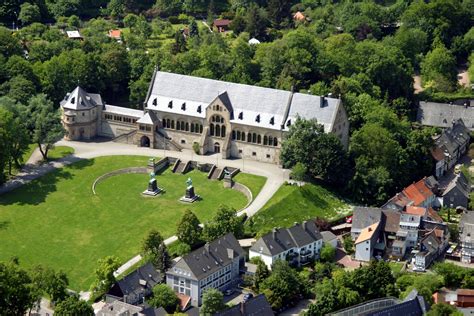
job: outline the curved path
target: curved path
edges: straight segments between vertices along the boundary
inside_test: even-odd
[[[268,178],[257,197],[254,198],[253,202],[237,215],[241,215],[245,213],[250,217],[262,208],[284,182],[288,180],[290,171],[273,164],[241,159],[223,160],[217,154],[200,156],[195,154],[192,150],[184,150],[181,152],[158,149],[144,148],[131,145],[99,140],[95,141],[85,142],[68,141],[62,140],[57,145],[73,147],[75,151],[73,155],[60,159],[56,161],[39,165],[34,165],[37,163],[34,159],[30,159],[24,169],[12,180],[0,187],[0,194],[13,190],[56,169],[83,159],[87,159],[104,156],[123,155],[131,155],[157,157],[163,157],[167,156],[174,157],[184,160],[191,160],[203,163],[212,163],[220,167],[226,166],[240,168],[242,172],[263,176]],[[141,259],[141,255],[137,255],[119,268],[115,275],[119,275]],[[164,241],[168,244],[177,240],[176,236],[172,236]],[[34,153],[31,158],[36,157]]]

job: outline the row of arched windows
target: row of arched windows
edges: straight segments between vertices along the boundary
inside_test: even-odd
[[[210,136],[223,137],[225,137],[226,133],[226,129],[225,125],[211,123],[210,126]]]
[[[162,124],[164,128],[173,129],[195,133],[202,133],[203,131],[203,125],[198,123],[193,123],[189,124],[188,122],[182,121],[180,120],[176,121],[176,127],[175,125],[175,121],[171,119],[162,119]]]
[[[254,133],[248,133],[242,132],[238,130],[233,130],[232,133],[232,139],[234,140],[241,141],[245,141],[251,143],[262,144],[262,137],[260,134]],[[263,145],[270,146],[278,146],[278,139],[277,137],[269,136],[263,136]]]

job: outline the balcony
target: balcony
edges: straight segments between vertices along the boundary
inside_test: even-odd
[[[300,252],[300,255],[303,259],[303,257],[307,257],[312,255],[312,252],[309,250],[305,250]]]

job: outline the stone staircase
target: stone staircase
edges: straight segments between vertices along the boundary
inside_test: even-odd
[[[157,147],[159,148],[163,148],[167,150],[182,151],[182,147],[159,130],[155,132]]]
[[[191,161],[186,162],[178,160],[179,162],[176,163],[178,164],[174,169],[174,173],[181,173],[183,174],[187,172],[189,168],[190,162]]]
[[[138,131],[134,130],[130,132],[125,134],[120,135],[112,139],[113,142],[124,143],[128,144],[132,144],[134,143],[134,139],[137,132]]]
[[[216,167],[215,169],[214,167],[214,169],[210,175],[209,179],[214,180],[220,180],[221,175],[222,173],[222,169]]]

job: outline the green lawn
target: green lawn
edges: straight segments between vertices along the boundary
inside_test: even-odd
[[[53,149],[49,150],[48,155],[48,161],[55,160],[65,157],[74,153],[74,149],[72,147],[64,146],[55,146]]]
[[[404,263],[398,262],[390,262],[388,263],[392,271],[396,276],[400,274],[401,270],[404,265]]]
[[[265,184],[267,179],[266,177],[249,174],[243,173],[238,173],[234,178],[235,181],[244,185],[248,187],[250,190],[254,199],[258,195]]]
[[[301,221],[318,217],[328,220],[334,220],[343,217],[350,213],[351,207],[332,194],[332,193],[319,185],[311,184],[307,184],[301,187],[290,185],[283,185],[273,196],[267,203],[251,220],[246,222],[246,232],[254,232],[258,235],[262,235],[269,231],[274,227],[290,227],[296,222],[301,222]]]
[[[147,187],[148,175],[134,174],[121,175],[109,178],[97,185],[97,196],[92,195],[91,185],[97,177],[109,171],[131,166],[145,166],[149,157],[127,156],[114,156],[82,161],[51,173],[6,195],[0,196],[0,260],[7,260],[14,256],[19,257],[20,263],[26,266],[41,264],[65,271],[70,279],[70,288],[77,290],[87,290],[93,279],[93,273],[98,259],[110,255],[114,255],[124,262],[138,253],[143,239],[150,229],[156,228],[166,237],[173,235],[177,223],[186,209],[192,209],[202,222],[211,218],[219,205],[224,203],[237,209],[244,207],[247,201],[244,195],[234,190],[223,188],[222,182],[208,181],[205,173],[193,171],[185,175],[172,174],[169,170],[157,176],[158,184],[167,191],[163,195],[155,198],[144,197],[140,194]],[[191,176],[197,193],[202,196],[202,201],[189,205],[177,201],[185,192],[185,180]]]

